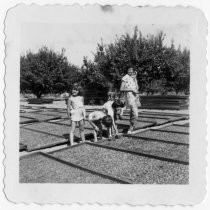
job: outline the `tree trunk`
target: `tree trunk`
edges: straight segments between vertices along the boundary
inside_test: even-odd
[[[37,98],[41,98],[42,94],[42,92],[40,91],[36,93],[33,94],[35,94]]]

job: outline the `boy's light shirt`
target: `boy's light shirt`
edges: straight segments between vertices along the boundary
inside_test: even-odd
[[[95,112],[91,112],[88,117],[88,120],[91,121],[96,121],[101,119],[106,115],[101,111],[93,111]]]
[[[113,105],[114,101],[108,101],[103,105],[103,109],[106,109],[108,113],[108,115],[110,115],[113,119],[114,115],[114,111],[112,107],[112,103]]]

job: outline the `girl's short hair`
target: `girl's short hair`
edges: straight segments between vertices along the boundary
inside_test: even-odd
[[[82,88],[78,83],[74,83],[72,87],[72,90],[76,90],[79,91],[78,95],[83,96],[83,92]]]
[[[108,128],[112,126],[113,123],[112,118],[110,115],[107,115],[102,118],[102,122],[105,126],[106,127]]]

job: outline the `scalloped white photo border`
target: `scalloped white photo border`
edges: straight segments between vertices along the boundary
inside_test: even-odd
[[[114,12],[118,11],[122,14],[121,18],[126,18],[126,15],[130,15],[132,22],[132,17],[137,16],[142,24],[177,24],[182,23],[191,25],[190,66],[190,163],[189,168],[190,178],[189,185],[143,185],[139,184],[131,185],[77,184],[19,184],[19,106],[20,50],[21,24],[27,22],[53,22],[62,23],[72,21],[79,24],[81,21],[94,22],[99,22],[102,17],[104,21],[117,23],[117,19],[110,18],[101,13],[100,5],[92,5],[80,6],[76,4],[72,6],[59,6],[61,5],[48,6],[28,5],[20,4],[10,9],[7,14],[5,22],[5,29],[6,41],[5,39],[6,53],[5,63],[6,69],[6,74],[5,78],[6,84],[5,94],[6,98],[5,120],[5,136],[4,143],[6,156],[4,162],[5,167],[4,190],[7,197],[10,201],[17,203],[37,203],[41,204],[54,203],[68,204],[73,203],[128,204],[134,205],[147,204],[158,205],[156,204],[174,205],[179,204],[190,205],[198,203],[202,201],[206,192],[206,176],[205,178],[207,145],[206,136],[206,112],[205,108],[206,104],[206,68],[207,64],[206,53],[207,41],[206,43],[207,29],[207,22],[203,14],[200,10],[190,7],[183,7],[179,6],[175,7],[132,7],[127,5],[121,6],[113,6]],[[169,15],[170,19],[164,18]],[[94,15],[98,15],[96,19]]]

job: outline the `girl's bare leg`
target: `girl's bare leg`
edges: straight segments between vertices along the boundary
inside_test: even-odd
[[[97,142],[97,133],[94,129],[93,134],[94,132],[94,142]]]
[[[80,120],[82,121],[79,121],[79,125],[80,133],[82,141],[83,142],[85,142],[85,138],[84,127],[84,120]]]
[[[74,133],[76,126],[76,122],[72,121],[71,124],[71,128],[69,138],[70,136],[70,145],[73,145],[74,139]]]

